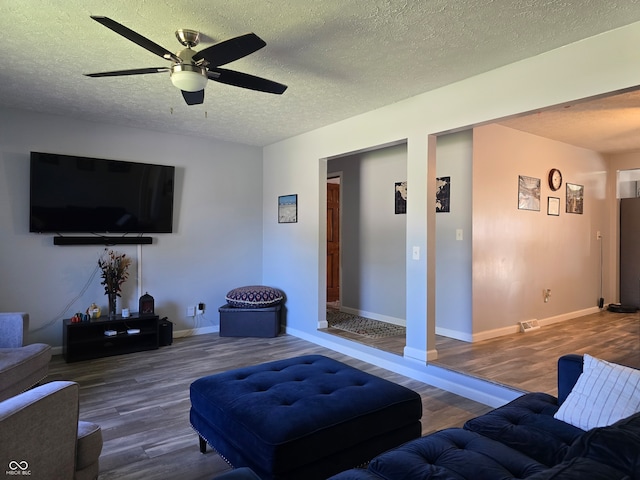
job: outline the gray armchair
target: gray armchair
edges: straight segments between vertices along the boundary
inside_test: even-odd
[[[103,444],[100,426],[89,422],[79,421],[79,386],[76,382],[54,381],[37,387],[0,402],[0,464],[7,475],[16,476],[28,475],[32,478],[55,480],[88,480],[97,478],[99,471],[99,458]]]
[[[0,401],[7,399],[32,387],[46,377],[51,356],[51,346],[39,343],[24,345],[29,326],[29,316],[25,313],[18,312],[16,313],[0,313]]]

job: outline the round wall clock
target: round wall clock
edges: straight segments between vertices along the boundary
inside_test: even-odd
[[[548,178],[548,183],[551,190],[556,191],[561,187],[562,183],[562,175],[561,173],[558,169],[554,168],[550,170]]]

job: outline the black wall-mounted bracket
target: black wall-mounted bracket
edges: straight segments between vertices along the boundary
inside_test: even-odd
[[[154,238],[150,237],[129,237],[119,236],[115,237],[111,236],[81,236],[77,237],[55,236],[53,239],[53,244],[60,246],[83,245],[103,245],[107,246],[116,245],[137,245],[152,244]]]

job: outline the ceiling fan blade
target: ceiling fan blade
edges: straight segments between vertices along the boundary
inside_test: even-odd
[[[169,67],[152,67],[150,68],[145,68],[124,70],[104,72],[88,74],[84,74],[85,76],[92,77],[104,77],[119,76],[138,75],[147,74],[158,73],[171,70]]]
[[[266,46],[266,43],[254,33],[249,33],[244,35],[240,36],[221,42],[197,52],[193,57],[193,61],[197,62],[203,59],[213,66],[220,66],[232,62],[248,55]]]
[[[151,52],[165,59],[180,63],[181,61],[176,55],[157,44],[125,26],[105,16],[91,16],[91,18],[124,37]]]
[[[187,105],[191,105],[202,104],[204,101],[204,88],[203,90],[192,92],[182,90],[182,95]]]
[[[232,70],[217,68],[209,70],[207,73],[210,80],[230,85],[268,93],[281,94],[287,89],[287,86],[271,80]]]

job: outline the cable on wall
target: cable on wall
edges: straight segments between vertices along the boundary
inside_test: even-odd
[[[94,269],[89,278],[79,293],[65,305],[61,312],[52,319],[46,323],[34,329],[30,329],[30,332],[34,333],[45,329],[51,326],[56,324],[60,319],[64,318],[68,311],[70,310],[74,303],[78,301],[92,284],[100,268],[96,262]]]

